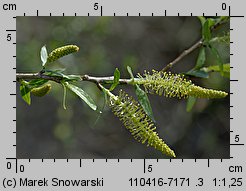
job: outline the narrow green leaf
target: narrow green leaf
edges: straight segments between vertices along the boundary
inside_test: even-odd
[[[66,75],[59,71],[47,70],[45,72],[46,75],[51,76],[57,77],[66,78],[68,79],[67,75]]]
[[[220,67],[219,65],[213,65],[211,66],[202,68],[201,70],[208,72],[221,72]],[[221,76],[225,77],[230,78],[230,64],[223,64],[223,75]]]
[[[99,112],[94,124],[93,124],[92,128],[93,130],[96,126],[101,117],[104,110],[106,106],[106,104],[108,101],[108,96],[104,89],[101,89],[104,91],[102,91],[104,95],[104,101],[100,111]]]
[[[132,70],[130,66],[127,66],[127,70],[132,80],[134,80],[134,76],[132,72]]]
[[[217,49],[210,45],[209,47],[214,56],[215,56],[217,63],[218,64],[220,69],[221,75],[223,75],[223,63],[221,58],[217,50]]]
[[[45,74],[49,76],[59,77],[63,79],[65,81],[80,81],[81,79],[80,75],[67,75],[63,73],[61,72],[63,71],[57,70],[45,70]]]
[[[210,45],[212,43],[217,43],[215,42],[219,43],[223,43],[227,45],[230,45],[230,33],[228,32],[226,33],[222,36],[218,36],[213,38],[209,41]]]
[[[80,81],[81,80],[81,76],[79,75],[66,75],[66,77],[68,80],[75,81]]]
[[[195,69],[199,69],[205,64],[206,56],[205,47],[202,47],[200,50],[197,60],[196,64]]]
[[[230,72],[224,72],[223,75],[223,77],[230,78]]]
[[[206,18],[202,16],[198,16],[198,19],[200,20],[202,27],[206,21]]]
[[[119,83],[120,76],[120,72],[117,67],[114,72],[114,79],[113,83],[110,88],[109,90],[111,91],[114,90]]]
[[[209,24],[209,20],[207,19],[204,24],[202,30],[202,35],[205,42],[208,42],[211,38],[211,33]]]
[[[217,23],[216,20],[217,19],[210,18],[206,19],[208,20],[208,24],[210,29]]]
[[[20,92],[23,100],[29,105],[31,104],[30,90],[26,85],[22,84],[20,86]]]
[[[188,75],[202,78],[208,78],[209,76],[207,72],[202,70],[191,70],[186,73],[184,74]]]
[[[151,118],[154,123],[155,121],[153,113],[150,102],[149,101],[148,97],[145,91],[140,88],[139,85],[135,85],[135,92],[137,96],[139,102],[142,107],[147,115]]]
[[[220,71],[220,67],[217,65],[213,65],[205,68],[209,71],[207,72],[219,72]],[[223,71],[226,72],[230,72],[230,64],[223,64]]]
[[[47,50],[45,45],[41,48],[40,55],[42,63],[43,68],[44,67],[47,61],[48,57],[48,55]]]
[[[27,85],[29,86],[29,88],[33,89],[31,88],[36,88],[41,86],[45,84],[47,81],[48,83],[48,80],[42,79],[36,79],[32,80],[31,79],[28,83],[27,81]]]
[[[221,22],[222,21],[226,22],[226,21],[230,20],[230,16],[220,16],[219,21]]]
[[[82,89],[72,84],[70,84],[67,82],[64,83],[64,84],[67,88],[73,92],[85,102],[91,109],[95,110],[97,109],[97,105],[96,107],[95,103],[91,97]]]
[[[189,112],[191,111],[193,107],[196,102],[197,98],[193,97],[190,96],[187,101],[186,107],[186,111]]]

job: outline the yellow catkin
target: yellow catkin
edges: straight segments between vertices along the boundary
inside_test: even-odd
[[[48,55],[47,62],[53,62],[62,57],[72,53],[77,52],[79,51],[79,47],[75,45],[69,45],[61,47],[60,47],[54,50]]]
[[[36,96],[41,97],[47,94],[51,89],[51,84],[46,84],[42,86],[37,88],[33,88],[31,91],[32,95]]]
[[[147,114],[145,112],[138,102],[133,99],[134,98],[129,97],[126,93],[121,90],[119,94],[119,96],[110,96],[109,105],[111,108],[113,112],[123,123],[127,130],[131,133],[135,140],[142,143],[142,144],[147,143],[147,147],[148,146],[154,147],[157,150],[161,151],[164,154],[171,157],[176,157],[176,156],[173,150],[160,138],[159,137],[157,132],[155,132],[156,128],[154,124]]]
[[[218,98],[223,98],[227,96],[228,94],[228,93],[221,91],[209,89],[207,89],[197,86],[193,85],[189,87],[189,95],[194,97],[203,98],[211,98],[209,99]]]
[[[191,81],[184,78],[184,75],[167,73],[166,72],[162,72],[154,71],[154,69],[151,75],[149,72],[145,72],[143,76],[139,75],[138,74],[139,80],[134,81],[138,84],[142,84],[145,88],[146,92],[150,93],[154,93],[159,95],[163,95],[166,97],[176,97],[180,99],[183,98],[187,98],[191,96],[199,98],[223,98],[227,96],[228,95],[226,92],[210,89],[203,88],[198,86],[194,85]]]

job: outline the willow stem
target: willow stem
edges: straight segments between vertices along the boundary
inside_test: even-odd
[[[60,76],[50,76],[45,74],[39,73],[17,73],[16,76],[17,81],[25,80],[42,79],[50,80],[59,83],[61,83],[62,80],[64,80],[64,78]],[[80,77],[81,81],[87,81],[92,82],[98,84],[112,84],[114,81],[114,76],[102,77],[97,77],[86,75],[81,75]],[[133,84],[132,81],[132,79],[119,79],[119,84]],[[134,81],[136,80],[137,82],[138,78],[135,78]]]
[[[202,46],[203,44],[203,38],[201,38],[201,39],[197,41],[197,42],[187,49],[185,50],[177,57],[163,68],[161,71],[163,71],[163,72],[168,70],[178,63],[178,62],[189,54],[191,53]],[[211,27],[211,31],[215,31],[217,29],[222,25],[228,22],[228,20],[223,20],[217,23],[213,26]]]
[[[161,70],[161,71],[165,72],[163,71],[166,71],[172,67],[176,64],[182,59],[189,54],[198,48],[202,46],[203,42],[203,40],[201,39],[189,48],[185,50],[176,58]]]

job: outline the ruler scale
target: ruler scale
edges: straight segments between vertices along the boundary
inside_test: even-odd
[[[243,7],[240,3],[228,0],[219,2],[209,1],[200,2],[189,0],[185,2],[174,1],[170,2],[164,2],[160,0],[153,2],[133,1],[83,1],[73,0],[66,2],[41,1],[37,2],[27,0],[13,1],[2,0],[1,4],[1,44],[2,70],[1,79],[4,94],[1,91],[1,128],[0,139],[1,157],[0,161],[1,177],[1,190],[79,190],[192,190],[246,190],[245,174],[245,147],[246,129],[244,125],[244,100],[245,96],[244,86],[245,76],[243,72],[246,68],[244,54],[244,42],[246,31],[244,11]],[[210,16],[227,15],[231,17],[230,26],[230,66],[231,70],[230,93],[230,159],[16,159],[16,152],[16,70],[16,16],[199,16],[197,15]]]

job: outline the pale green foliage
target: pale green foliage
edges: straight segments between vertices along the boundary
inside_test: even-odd
[[[82,100],[93,110],[95,111],[96,109],[97,111],[97,107],[93,99],[82,89],[72,84],[67,83],[69,82],[64,82],[65,87],[72,91],[74,93]]]
[[[228,95],[227,94],[226,92],[209,89],[203,88],[195,85],[189,80],[185,79],[183,75],[177,74],[173,74],[164,72],[160,72],[153,70],[152,74],[148,73],[150,72],[145,72],[143,78],[140,74],[138,75],[139,79],[135,82],[144,86],[146,91],[150,93],[154,93],[159,95],[163,95],[166,97],[176,97],[180,99],[183,98],[187,98],[191,96],[199,98],[222,98]]]
[[[23,100],[29,105],[31,104],[30,90],[23,82],[20,86],[20,92]]]
[[[218,42],[228,44],[226,45],[230,45],[230,32],[225,33],[223,36],[218,36],[213,38],[213,39],[210,40],[210,43]]]
[[[48,58],[48,55],[47,51],[46,46],[43,46],[41,49],[40,53],[40,57],[42,62],[42,66],[45,66],[46,63]]]
[[[201,68],[201,71],[205,71],[206,73],[213,72],[219,72],[221,71],[219,66],[217,65],[212,65],[210,66]],[[223,64],[223,75],[221,76],[225,77],[230,78],[230,64]]]
[[[140,104],[121,90],[119,93],[119,96],[115,96],[109,93],[110,97],[109,104],[114,114],[122,121],[124,125],[130,132],[134,138],[136,140],[142,143],[143,145],[146,141],[148,146],[151,146],[160,151],[164,154],[171,157],[176,157],[174,151],[170,149],[168,145],[161,139],[155,131],[156,129],[155,125],[143,109]]]
[[[114,78],[113,83],[110,88],[109,90],[111,91],[115,89],[119,83],[120,75],[120,70],[119,72],[118,68],[116,68],[114,74]]]

